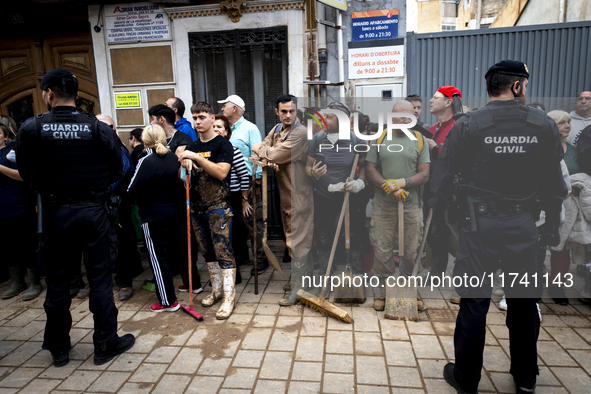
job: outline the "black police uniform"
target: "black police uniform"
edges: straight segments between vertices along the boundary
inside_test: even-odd
[[[496,100],[458,120],[448,136],[432,178],[431,186],[436,196],[428,203],[438,211],[450,204],[454,193],[461,202],[462,210],[459,246],[453,276],[475,276],[484,280],[481,287],[462,286],[455,289],[462,296],[454,337],[456,363],[454,375],[466,392],[476,392],[481,375],[485,337],[486,316],[490,303],[491,287],[490,274],[500,268],[505,274],[505,289],[508,307],[506,323],[510,333],[511,373],[518,385],[534,388],[538,372],[536,344],[539,332],[539,321],[531,275],[529,286],[518,283],[511,284],[510,273],[519,273],[519,280],[526,273],[535,274],[538,233],[535,223],[539,214],[539,202],[547,217],[548,231],[558,231],[560,207],[567,193],[559,165],[563,154],[556,123],[542,111],[524,106],[519,100]],[[454,191],[454,179],[458,179],[456,174],[461,174],[461,180]],[[538,277],[538,286],[543,285]]]
[[[106,199],[108,186],[122,177],[122,160],[119,140],[109,127],[92,116],[79,114],[74,106],[56,106],[48,113],[30,120],[21,127],[17,137],[17,163],[23,180],[31,184],[35,191],[39,192],[42,201],[44,244],[41,250],[41,265],[46,274],[47,293],[44,305],[47,317],[44,339],[44,345],[53,355],[67,352],[70,347],[69,333],[72,323],[69,288],[70,273],[80,262],[80,253],[82,253],[90,286],[90,300],[89,307],[94,316],[95,332],[93,338],[95,350],[105,349],[117,343],[117,310],[114,303],[112,288],[112,272],[117,254],[117,240],[114,227],[107,217]]]

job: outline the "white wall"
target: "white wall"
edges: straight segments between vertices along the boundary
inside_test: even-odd
[[[184,116],[190,118],[190,110],[192,98],[192,83],[190,65],[189,33],[196,32],[273,27],[278,26],[288,26],[288,65],[289,69],[288,78],[289,93],[299,97],[304,97],[304,86],[301,82],[306,79],[304,50],[305,12],[300,8],[290,10],[281,10],[244,13],[239,23],[233,23],[227,14],[174,19],[170,20],[172,43],[173,66],[175,78],[174,88],[177,96],[183,99],[187,108]],[[115,107],[112,97],[113,89],[109,53],[109,47],[121,47],[121,45],[109,45],[106,40],[106,32],[104,26],[101,32],[96,33],[93,28],[99,19],[99,5],[90,5],[89,10],[89,21],[91,25],[93,45],[100,109],[102,113],[115,113]],[[156,44],[140,42],[130,45],[139,46],[148,46]],[[182,7],[184,12],[191,7]]]
[[[177,90],[182,97],[191,97],[191,89],[192,85],[190,67],[190,52],[188,34],[194,32],[216,31],[238,29],[261,28],[280,26],[288,26],[288,65],[289,69],[288,78],[289,93],[297,97],[304,97],[304,87],[302,83],[305,79],[304,57],[305,14],[303,10],[279,10],[265,12],[244,13],[239,23],[233,23],[226,14],[204,17],[182,18],[171,20],[172,32],[174,44],[173,60],[176,64],[178,73]]]

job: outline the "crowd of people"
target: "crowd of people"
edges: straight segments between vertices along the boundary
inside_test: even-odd
[[[536,270],[541,271],[548,246],[551,254],[551,270],[548,294],[558,304],[567,305],[566,276],[572,259],[578,266],[577,272],[586,279],[582,302],[591,302],[591,268],[591,91],[580,92],[571,113],[556,109],[546,114],[542,103],[523,104],[529,73],[523,63],[507,61],[493,65],[485,77],[491,102],[480,110],[461,107],[462,91],[455,86],[440,86],[429,101],[429,110],[438,120],[430,126],[420,121],[423,99],[413,94],[393,104],[393,130],[372,122],[369,117],[336,100],[324,108],[300,108],[294,95],[279,95],[274,104],[279,123],[263,133],[244,116],[246,102],[236,94],[219,101],[220,114],[206,101],[190,106],[191,121],[184,118],[185,103],[175,96],[149,109],[150,125],[132,130],[128,139],[131,153],[118,137],[115,123],[110,116],[85,114],[75,108],[78,86],[76,77],[62,68],[48,72],[40,84],[49,112],[24,122],[19,131],[10,117],[0,117],[0,196],[4,208],[0,214],[0,235],[13,246],[5,254],[12,285],[1,297],[12,298],[24,292],[25,301],[38,297],[43,289],[39,277],[46,276],[47,294],[44,306],[47,316],[44,346],[51,352],[56,367],[68,364],[71,296],[90,297],[90,308],[95,317],[95,364],[103,364],[134,345],[133,335],[117,336],[112,271],[119,288],[118,298],[125,301],[133,296],[133,278],[143,272],[137,245],[139,225],[153,273],[157,301],[149,306],[152,312],[171,312],[180,309],[176,291],[188,291],[191,280],[195,295],[204,290],[196,265],[199,252],[206,261],[212,292],[200,302],[206,308],[222,301],[216,318],[229,319],[236,303],[235,285],[241,283],[240,267],[250,263],[248,240],[252,238],[257,273],[262,273],[270,266],[263,245],[262,165],[274,172],[279,192],[279,209],[286,250],[283,262],[291,261],[291,282],[279,304],[285,307],[299,303],[298,289],[321,287],[333,253],[337,262],[344,262],[346,235],[350,232],[351,265],[333,264],[330,276],[347,268],[354,275],[371,274],[380,280],[374,288],[373,308],[382,312],[386,303],[384,280],[391,275],[411,276],[422,237],[427,237],[429,248],[424,266],[437,276],[447,272],[449,255],[456,257],[454,273],[476,272],[485,267],[507,269],[517,247],[501,257],[495,249],[493,223],[506,216],[522,220],[505,224],[523,230],[523,215],[538,220],[534,200],[541,205],[540,232],[529,229],[519,243],[521,257],[535,253]],[[446,378],[451,385],[477,387],[480,374],[465,361],[481,354],[479,339],[456,330],[456,367],[446,367]],[[457,327],[478,326],[489,307],[474,300],[491,296],[459,288],[449,301],[461,306]],[[500,307],[528,316],[532,305],[510,296]],[[521,120],[519,135],[491,133],[502,122]],[[348,194],[347,227],[336,228]],[[349,119],[350,135],[344,138],[338,124]],[[537,174],[544,169],[549,181],[540,187]],[[425,218],[433,210],[433,225],[425,233]],[[525,371],[524,387],[531,386],[531,368]],[[395,255],[400,243],[404,244],[404,260]],[[179,273],[183,283],[176,289],[172,278]],[[81,275],[81,263],[86,266],[87,287]],[[528,143],[506,150],[521,138]],[[194,246],[188,254],[187,230]],[[427,309],[421,299],[417,299],[419,311]],[[496,289],[493,294],[503,297],[504,289]],[[529,336],[522,346],[533,345]],[[190,229],[185,221],[189,209]]]

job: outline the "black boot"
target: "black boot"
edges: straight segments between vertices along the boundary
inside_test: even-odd
[[[119,337],[110,345],[104,344],[98,347],[95,347],[94,360],[94,365],[102,365],[110,361],[118,355],[123,353],[132,348],[135,342],[135,337],[131,334],[126,334],[125,336]]]
[[[19,265],[14,267],[9,267],[10,274],[12,281],[11,286],[7,291],[2,294],[2,299],[8,299],[14,297],[23,291],[27,289],[27,287],[24,278],[24,274]]]

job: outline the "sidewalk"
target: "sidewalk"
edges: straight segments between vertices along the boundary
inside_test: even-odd
[[[230,320],[219,321],[214,318],[219,305],[204,309],[199,302],[212,288],[195,297],[195,310],[204,316],[205,321],[200,323],[180,310],[174,313],[151,313],[147,307],[157,299],[153,293],[140,289],[141,283],[153,274],[147,269],[134,283],[135,293],[129,301],[118,301],[120,334],[133,333],[137,338],[135,347],[102,367],[93,365],[92,320],[87,300],[72,299],[72,347],[69,365],[59,369],[53,367],[50,352],[41,350],[45,316],[43,308],[44,294],[36,300],[25,302],[18,297],[0,301],[0,394],[23,392],[28,394],[47,393],[103,392],[116,393],[326,393],[456,393],[442,378],[443,365],[453,360],[453,335],[458,307],[440,299],[427,299],[428,311],[420,314],[421,321],[414,323],[385,320],[382,313],[373,311],[373,298],[358,306],[340,306],[352,313],[354,324],[346,324],[299,305],[286,308],[276,304],[283,295],[282,288],[290,274],[289,264],[282,264],[286,279],[270,268],[259,279],[259,295],[254,294],[254,282],[249,273],[251,266],[243,267],[243,283],[237,287],[237,306]],[[538,347],[540,372],[536,393],[591,393],[591,308],[571,298],[572,306],[561,307],[546,299],[540,305],[543,317]],[[504,313],[493,302],[488,313],[486,346],[480,392],[515,393],[509,369],[509,342]],[[204,284],[208,275],[201,257],[199,267]],[[178,293],[180,303],[188,303],[188,293]],[[276,255],[280,256],[283,249],[277,248]],[[0,290],[6,291],[7,282]]]

